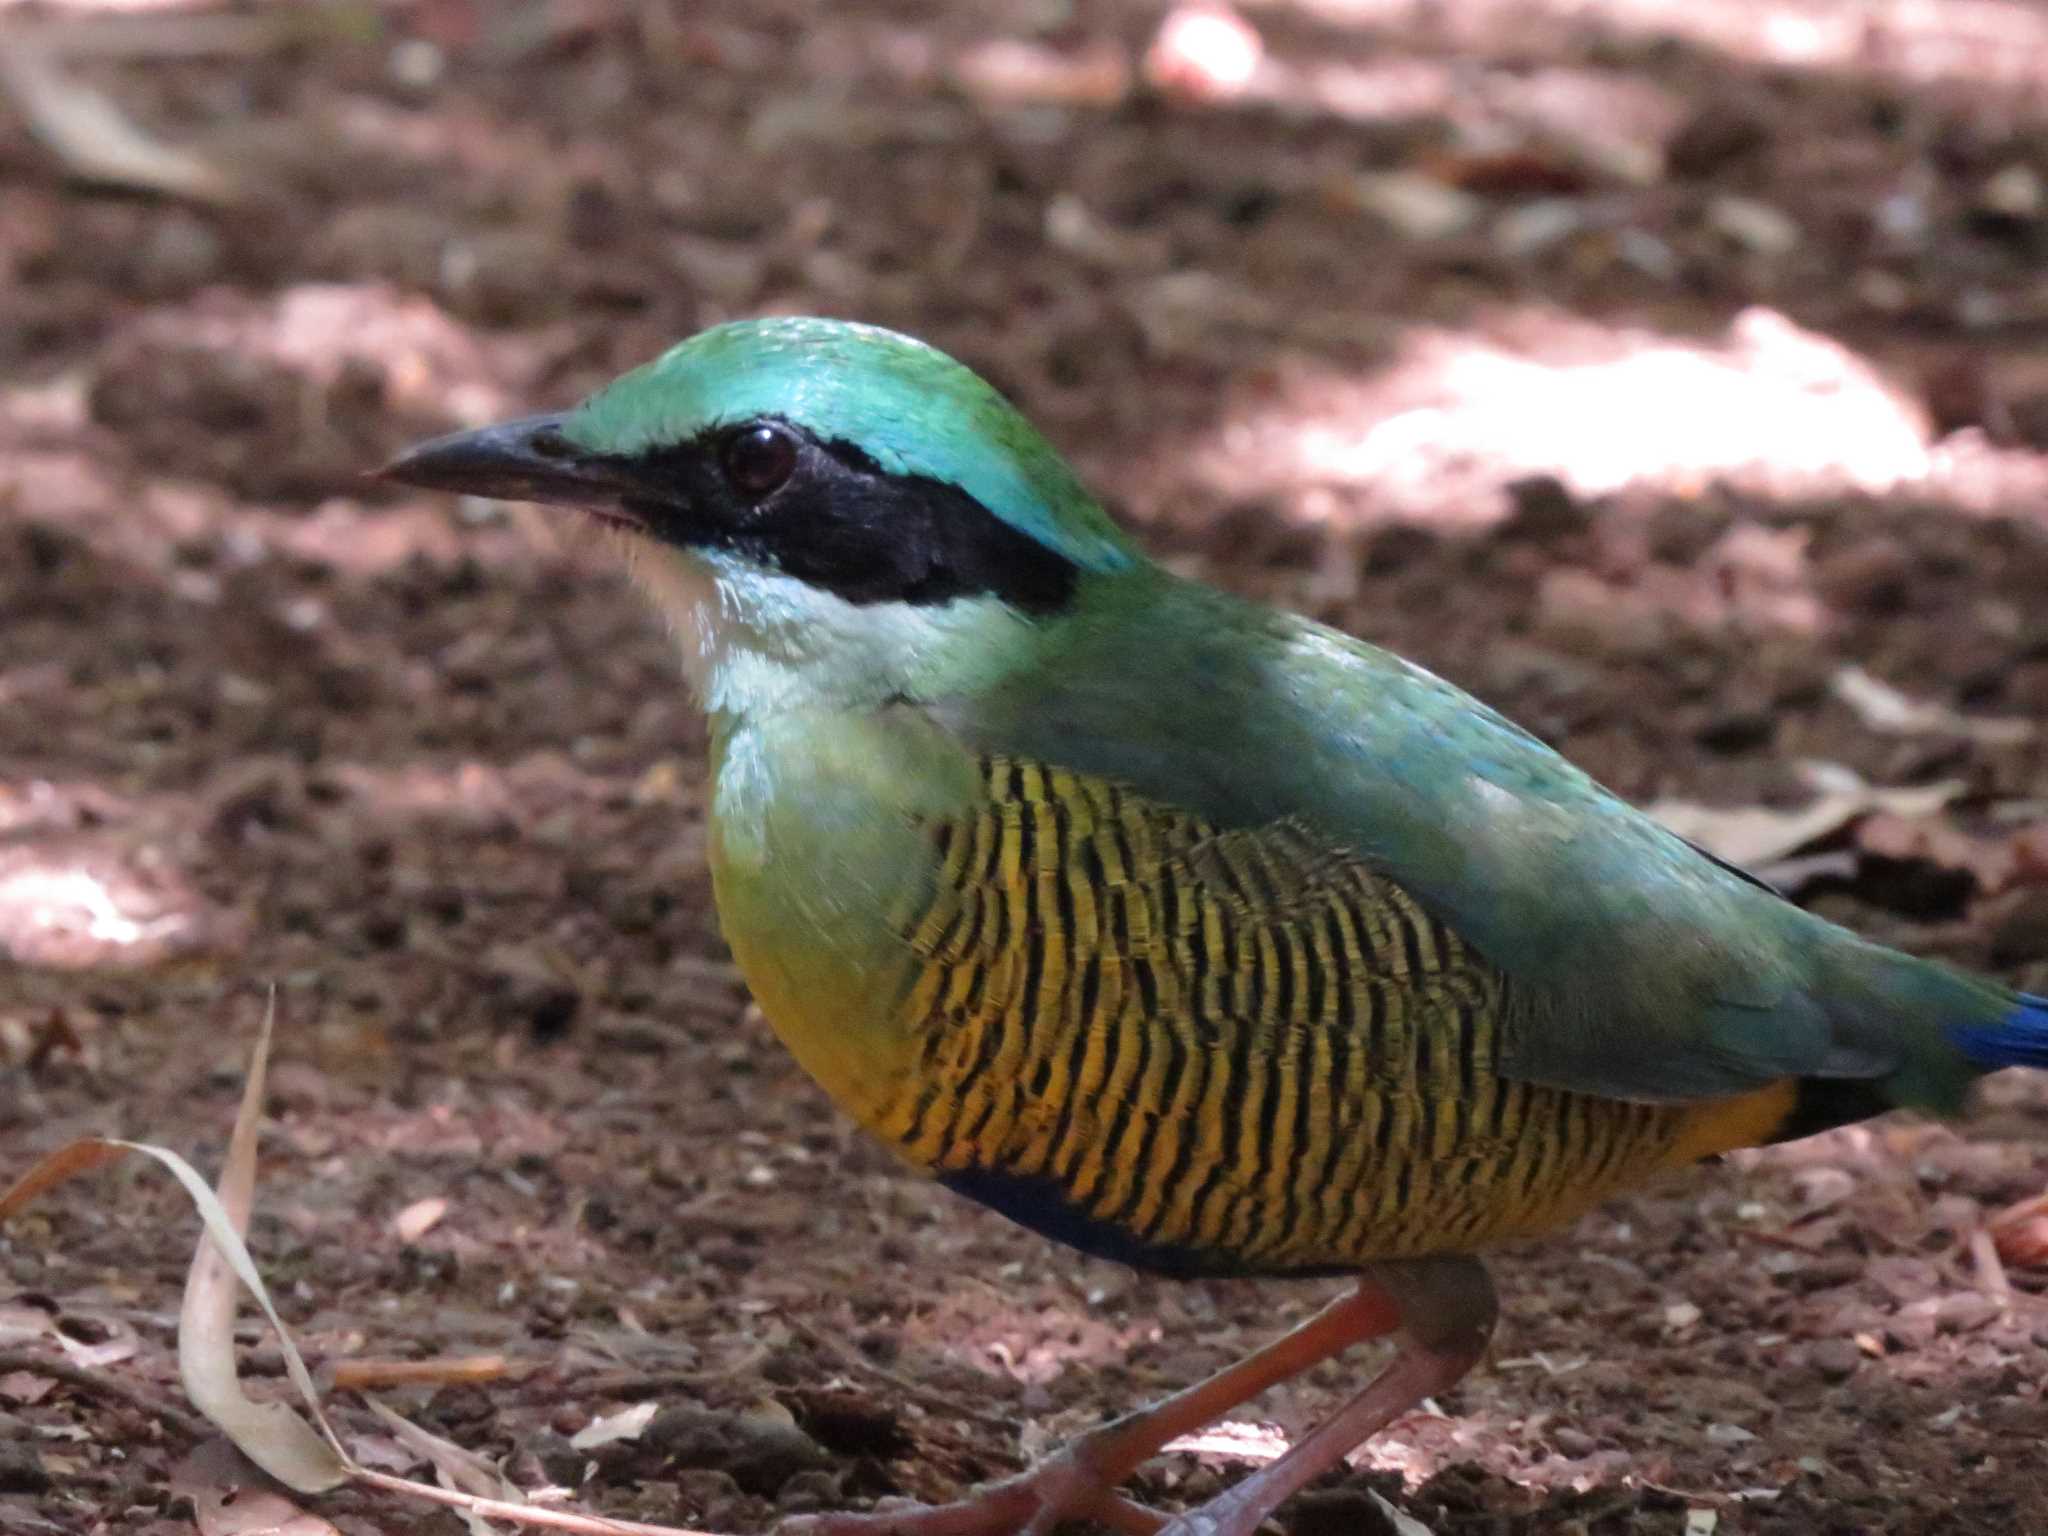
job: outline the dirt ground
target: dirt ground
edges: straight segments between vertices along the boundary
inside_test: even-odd
[[[1632,798],[1712,806],[1806,902],[1879,938],[2048,986],[2048,13],[2018,0],[1265,4],[1243,13],[1263,51],[1247,75],[1140,3],[417,3],[329,12],[231,47],[82,53],[67,67],[160,145],[195,153],[235,183],[232,203],[83,186],[0,97],[0,1182],[78,1134],[144,1135],[217,1166],[265,988],[277,988],[281,1038],[252,1246],[313,1362],[502,1356],[489,1380],[385,1393],[422,1425],[605,1513],[750,1534],[789,1512],[952,1492],[1218,1365],[1321,1304],[1331,1285],[1165,1285],[1058,1250],[901,1171],[830,1108],[753,1013],[719,939],[702,870],[702,732],[657,629],[592,544],[539,514],[395,494],[361,475],[417,435],[561,403],[711,320],[768,310],[824,310],[916,331],[1010,390],[1165,559],[1397,647],[1509,711]],[[1985,1214],[2048,1188],[2048,1090],[2008,1074],[1965,1128],[1892,1120],[1726,1161],[1498,1260],[1506,1314],[1491,1363],[1289,1509],[1296,1536],[1378,1535],[1369,1488],[1445,1536],[2048,1532],[2048,1270],[2012,1265],[2005,1300],[1970,1251]],[[176,1385],[170,1334],[196,1223],[168,1180],[127,1165],[56,1192],[0,1236],[0,1531],[242,1531]],[[1244,1474],[1244,1449],[1311,1423],[1372,1367],[1350,1358],[1271,1395],[1230,1435],[1155,1462],[1137,1491],[1171,1509]],[[348,1535],[460,1529],[453,1514],[353,1491],[308,1504]],[[1935,786],[1920,804],[1769,837],[1818,795]],[[356,1395],[333,1394],[344,1437],[374,1466],[413,1464]],[[638,1401],[659,1405],[639,1435],[581,1451],[568,1437]],[[284,1393],[279,1353],[250,1326],[254,1390]],[[0,6],[8,32],[77,13]]]

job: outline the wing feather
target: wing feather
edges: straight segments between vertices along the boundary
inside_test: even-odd
[[[1815,995],[1820,953],[1846,936],[1692,847],[1479,701],[1403,659],[1308,621],[1160,574],[1146,591],[1126,576],[1111,596],[1084,582],[1080,602],[1097,604],[1045,638],[1046,652],[994,690],[930,706],[948,730],[976,750],[1053,760],[1191,810],[1224,831],[1287,823],[1303,828],[1389,880],[1508,979],[1527,1002],[1501,1045],[1503,1070],[1535,1083],[1629,1099],[1664,1101],[1730,1096],[1797,1074],[1879,1075],[1896,1064],[1895,1047],[1831,1016]]]

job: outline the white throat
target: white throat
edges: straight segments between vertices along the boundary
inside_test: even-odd
[[[791,577],[716,550],[687,554],[635,542],[629,553],[631,574],[669,620],[679,644],[686,680],[704,709],[737,717],[811,708],[873,707],[898,698],[924,699],[989,680],[1002,669],[997,658],[1026,654],[1026,634],[1005,635],[1006,627],[1028,632],[1029,622],[995,597],[967,597],[928,606],[897,602],[857,604]]]

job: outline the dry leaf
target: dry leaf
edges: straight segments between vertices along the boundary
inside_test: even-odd
[[[257,1129],[260,1120],[273,1010],[266,1011],[219,1183],[218,1200],[200,1201],[212,1242],[203,1235],[189,1271],[178,1331],[179,1371],[189,1399],[252,1460],[297,1492],[322,1492],[347,1480],[348,1466],[330,1433],[324,1442],[287,1403],[251,1401],[240,1389],[233,1338],[238,1276],[262,1304],[280,1338],[282,1350],[303,1395],[311,1398],[311,1379],[270,1306],[259,1277],[241,1241],[253,1201]]]
[[[414,1202],[401,1210],[393,1220],[393,1229],[401,1242],[409,1244],[416,1242],[442,1220],[450,1205],[444,1197],[431,1197]]]
[[[1186,1435],[1177,1437],[1162,1448],[1162,1453],[1187,1454],[1224,1461],[1263,1465],[1284,1456],[1289,1444],[1285,1433],[1272,1425],[1240,1420],[1222,1420]]]
[[[133,1327],[119,1319],[105,1316],[74,1313],[67,1316],[108,1334],[101,1342],[93,1343],[71,1338],[60,1325],[54,1335],[74,1364],[86,1369],[97,1369],[131,1358],[140,1349],[140,1341]]]
[[[1857,829],[1856,842],[1861,849],[1884,858],[1905,862],[1919,861],[1970,874],[1980,892],[1994,895],[2015,883],[2020,863],[2015,841],[1979,838],[1939,819],[1908,818],[1887,812],[1868,817]]]
[[[1882,789],[1865,786],[1829,790],[1804,807],[1787,812],[1761,807],[1718,808],[1680,800],[1659,800],[1646,808],[1649,814],[1673,831],[1731,863],[1750,867],[1782,859],[1880,811],[1902,817],[1925,817],[1933,814],[1961,794],[1965,785],[1954,779],[1923,787]]]
[[[40,1401],[56,1386],[53,1379],[17,1369],[0,1378],[0,1397],[22,1406],[30,1406]]]
[[[1852,708],[1866,726],[1875,731],[1900,735],[1949,734],[1993,745],[2019,743],[2031,739],[2037,730],[2033,722],[2022,718],[1969,717],[1933,701],[1913,699],[1853,664],[1840,670],[1831,678],[1830,690]]]
[[[421,1464],[424,1458],[400,1444],[393,1436],[364,1434],[347,1436],[345,1444],[356,1465],[402,1474]]]
[[[613,1414],[596,1417],[570,1438],[571,1448],[587,1451],[610,1443],[637,1439],[657,1412],[659,1405],[655,1399],[648,1399]]]
[[[50,1313],[39,1308],[11,1305],[0,1305],[0,1347],[9,1347],[25,1341],[42,1338],[50,1334],[54,1326],[54,1319]],[[9,1190],[7,1197],[0,1197],[0,1221],[4,1221],[9,1208],[5,1202],[13,1198],[14,1192]]]
[[[260,1475],[227,1441],[212,1440],[196,1448],[171,1470],[171,1489],[191,1500],[199,1536],[341,1536],[335,1525],[304,1511],[287,1498],[259,1484]]]
[[[532,1505],[481,1458],[410,1424],[370,1399],[399,1441],[427,1458],[448,1486],[433,1487],[351,1462],[329,1425],[303,1358],[281,1320],[240,1234],[253,1197],[255,1138],[273,1018],[266,1013],[217,1194],[177,1152],[145,1143],[91,1137],[66,1145],[38,1162],[0,1198],[0,1222],[58,1183],[138,1151],[170,1171],[198,1209],[204,1228],[190,1273],[179,1328],[180,1373],[196,1406],[232,1437],[234,1449],[299,1492],[321,1492],[350,1480],[455,1508],[478,1536],[490,1536],[485,1516],[594,1536],[703,1536],[684,1528],[614,1520]],[[203,1536],[331,1536],[335,1528],[266,1490],[250,1490],[235,1476],[195,1478],[192,1494]],[[320,1433],[280,1403],[251,1404],[235,1380],[232,1329],[235,1280],[247,1288],[275,1332],[287,1373]],[[24,1334],[48,1332],[51,1321],[38,1312],[15,1323]],[[89,1439],[85,1429],[57,1425],[47,1432],[60,1438]]]
[[[350,1469],[319,1412],[310,1374],[281,1321],[240,1236],[240,1224],[187,1161],[168,1148],[114,1139],[88,1138],[63,1146],[36,1164],[0,1198],[0,1222],[56,1184],[137,1151],[151,1158],[175,1176],[198,1210],[205,1228],[190,1271],[179,1326],[180,1373],[193,1404],[260,1466],[299,1492],[320,1492],[346,1482]],[[320,1423],[325,1441],[282,1403],[254,1404],[242,1395],[235,1379],[232,1328],[235,1278],[247,1287],[276,1333],[290,1378]],[[244,1221],[253,1187],[254,1138],[272,1019],[267,1012],[221,1182],[233,1198],[237,1182],[247,1182],[239,1197]]]
[[[38,1162],[0,1197],[0,1223],[6,1220],[47,1190],[79,1174],[122,1159],[130,1149],[126,1143],[93,1138],[68,1143]]]
[[[236,191],[227,175],[195,153],[159,143],[140,130],[107,95],[64,71],[54,55],[44,48],[18,40],[0,54],[0,88],[11,94],[32,131],[55,153],[68,173],[86,181],[217,204],[233,201]]]

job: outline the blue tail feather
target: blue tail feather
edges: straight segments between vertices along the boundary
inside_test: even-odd
[[[2019,994],[2016,1007],[1990,1025],[1952,1027],[1949,1032],[1950,1038],[1971,1062],[1988,1070],[2014,1066],[2048,1068],[2048,997]]]

